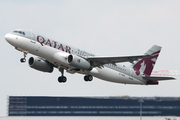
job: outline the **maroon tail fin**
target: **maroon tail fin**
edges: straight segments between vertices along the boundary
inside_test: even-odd
[[[133,65],[133,69],[134,69],[137,75],[142,74],[146,76],[150,76],[155,64],[161,50],[161,47],[156,45],[155,45],[149,49],[145,54],[148,55],[152,55],[152,57],[148,58],[144,58],[138,61]]]

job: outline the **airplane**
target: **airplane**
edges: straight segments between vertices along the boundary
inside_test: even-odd
[[[68,80],[64,75],[64,71],[73,74],[75,73],[84,74],[84,81],[92,81],[94,77],[107,81],[117,83],[127,84],[146,85],[157,85],[160,83],[157,81],[168,80],[172,80],[176,78],[170,77],[164,77],[150,76],[155,64],[161,50],[161,47],[157,45],[152,46],[144,55],[126,56],[114,56],[116,57],[108,56],[97,56],[91,53],[85,51],[54,40],[44,36],[36,33],[31,30],[17,29],[12,32],[6,34],[5,39],[8,43],[15,47],[16,51],[17,50],[24,53],[24,57],[19,60],[23,63],[26,61],[26,57],[29,53],[34,55],[38,57],[30,57],[28,61],[29,66],[34,69],[44,72],[52,73],[55,67],[61,72],[61,76],[57,79],[60,83],[64,83]],[[133,64],[129,66],[118,64],[122,62],[129,62]]]

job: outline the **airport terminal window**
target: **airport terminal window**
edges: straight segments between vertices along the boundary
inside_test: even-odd
[[[138,109],[141,107],[139,106],[24,106],[20,105],[22,106],[9,106],[9,109]],[[143,109],[178,109],[179,111],[180,107],[180,106],[143,106]]]
[[[117,97],[113,98],[100,98],[96,99],[96,98],[91,99],[78,98],[72,98],[70,97],[66,98],[64,97],[60,98],[52,97],[50,101],[50,99],[45,100],[45,98],[35,97],[9,97],[8,108],[8,115],[11,116],[139,116],[140,108],[140,106],[138,102],[139,98],[140,97],[121,98]],[[142,104],[142,115],[147,116],[160,116],[175,115],[179,116],[180,106],[180,98],[156,98],[152,97],[154,98],[144,98],[146,102]],[[109,64],[107,64],[107,66],[111,67],[115,67],[113,65]],[[16,34],[20,34],[18,30]],[[78,101],[82,101],[81,105]],[[120,70],[122,69],[123,71],[123,67],[121,68],[120,66]],[[117,103],[113,103],[114,100]],[[74,99],[76,101],[78,102],[74,102]],[[45,102],[40,102],[42,101],[47,101]],[[98,101],[97,103],[95,102]],[[123,103],[120,102],[122,101]]]

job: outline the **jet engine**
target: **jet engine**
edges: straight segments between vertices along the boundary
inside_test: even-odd
[[[89,62],[83,58],[75,55],[69,55],[67,59],[67,62],[72,66],[80,69],[89,70],[91,69],[91,66]]]
[[[32,57],[28,59],[30,60],[28,62],[30,67],[37,70],[44,72],[49,72],[49,73],[53,72],[53,66],[49,64],[51,63],[49,63],[44,60],[37,58]]]
[[[63,52],[62,52],[58,52],[53,55],[53,60],[54,58],[55,62],[58,62],[66,64],[68,63],[67,60],[68,56],[71,54]]]
[[[69,65],[75,68],[86,70],[90,70],[92,69],[90,63],[85,59],[81,57],[74,55],[69,54],[69,53],[68,53],[59,52],[55,53],[53,57],[55,61],[55,62],[59,62],[60,63]]]

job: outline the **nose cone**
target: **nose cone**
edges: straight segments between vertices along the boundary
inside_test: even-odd
[[[11,35],[9,33],[5,35],[5,38],[7,42],[10,42],[11,38]]]

